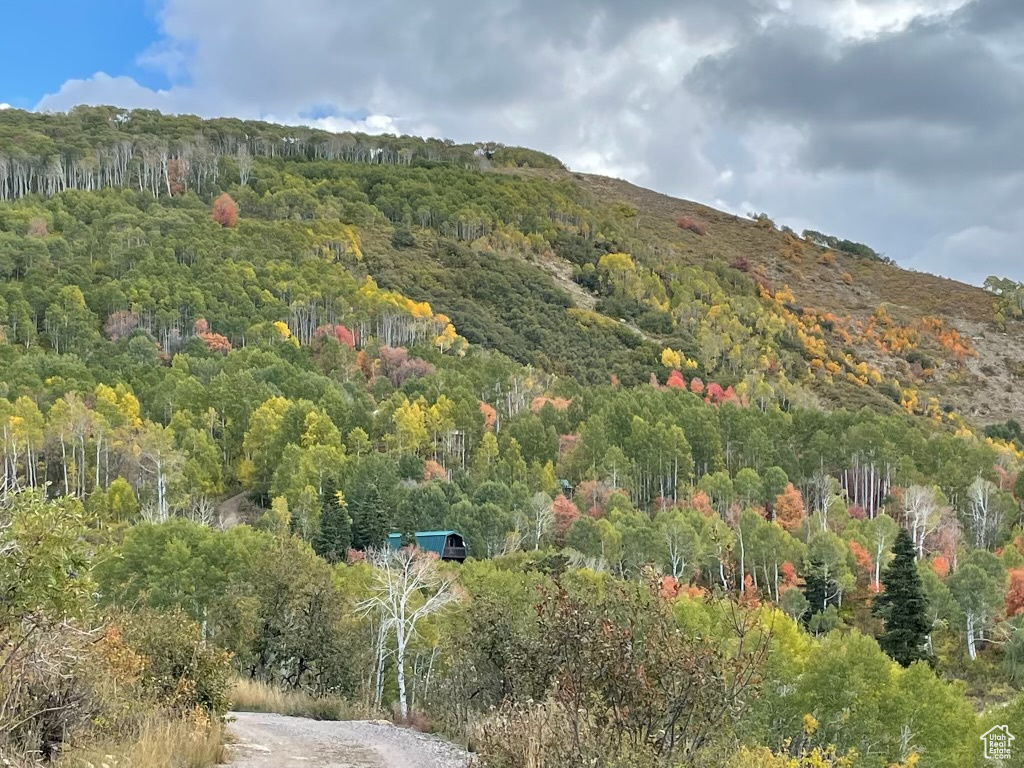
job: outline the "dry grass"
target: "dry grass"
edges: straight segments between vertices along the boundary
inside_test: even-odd
[[[549,701],[504,707],[471,724],[466,735],[476,751],[491,768],[561,768],[568,765],[601,765],[610,768],[653,768],[661,763],[646,744],[633,744],[627,740],[617,742],[610,731],[597,725],[588,717],[577,719],[574,728],[569,714],[562,705]]]
[[[257,681],[245,679],[238,679],[232,685],[229,695],[232,710],[246,712],[263,712],[310,718],[318,720],[342,720],[357,719],[368,714],[360,711],[356,705],[339,697],[317,697],[302,691],[288,691]]]
[[[136,736],[127,744],[114,744],[86,749],[71,750],[58,761],[57,768],[94,768],[101,765],[110,768],[207,768],[224,763],[227,757],[224,741],[223,727],[219,721],[207,721],[154,715],[143,722]]]

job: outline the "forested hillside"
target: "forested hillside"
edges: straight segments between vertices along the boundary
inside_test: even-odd
[[[540,765],[867,765],[970,765],[980,761],[977,736],[995,722],[1020,723],[1024,680],[1024,445],[1018,377],[1024,376],[1024,286],[993,277],[985,290],[902,270],[869,247],[825,234],[778,229],[765,214],[742,219],[609,180],[570,173],[554,158],[522,148],[355,135],[105,108],[79,108],[64,116],[0,111],[0,553],[0,584],[11,597],[0,609],[0,746],[49,760],[87,748],[114,750],[117,733],[140,738],[166,718],[203,743],[228,702],[228,674],[318,696],[344,697],[373,712],[399,701],[402,718],[422,714],[499,766],[522,765],[527,733],[539,734]],[[445,565],[406,551],[382,555],[388,533],[440,529],[464,534],[471,562]],[[396,582],[421,609],[409,626],[387,616]],[[106,668],[116,691],[84,669]]]

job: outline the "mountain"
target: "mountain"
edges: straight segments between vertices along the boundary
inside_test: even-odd
[[[175,210],[194,209],[202,197],[243,182],[235,193],[243,218],[307,230],[309,248],[338,248],[329,221],[358,229],[366,258],[352,273],[427,302],[451,317],[468,341],[498,350],[523,363],[593,384],[614,375],[625,384],[668,375],[659,355],[665,347],[681,353],[693,376],[750,391],[761,382],[833,405],[899,405],[914,413],[958,412],[975,422],[1001,421],[1021,411],[1024,397],[1012,380],[1024,371],[1024,347],[1018,325],[995,326],[995,296],[979,288],[899,268],[867,247],[823,235],[779,230],[763,213],[753,221],[641,189],[622,181],[567,172],[556,159],[526,149],[326,132],[225,119],[211,121],[110,108],[80,108],[67,115],[39,115],[11,110],[0,116],[0,201],[35,193],[48,197],[66,190],[134,189]],[[101,316],[130,308],[121,297],[103,307],[90,307]],[[246,328],[216,321],[236,343]],[[180,304],[175,330],[193,320]],[[13,263],[5,276],[19,276]]]
[[[570,172],[557,159],[528,149],[352,134],[102,107],[55,115],[0,111],[0,553],[0,581],[9,586],[0,628],[13,653],[0,670],[0,697],[19,718],[0,734],[0,752],[54,755],[67,746],[106,756],[111,734],[162,733],[166,717],[216,747],[231,673],[254,698],[276,698],[280,687],[302,712],[350,711],[334,694],[377,710],[409,698],[447,732],[471,741],[495,764],[520,764],[538,753],[524,735],[546,732],[547,765],[615,763],[626,744],[629,765],[810,763],[871,765],[969,765],[979,734],[1019,709],[1024,653],[1024,434],[1020,425],[1024,286],[995,277],[983,289],[901,269],[867,245],[820,232],[791,233],[763,214],[742,218],[609,179]],[[906,602],[936,664],[898,668],[872,639],[893,630],[871,611],[900,529],[910,535],[921,583]],[[423,530],[459,533],[469,560],[454,567],[386,546],[392,532],[407,541]]]
[[[627,241],[641,260],[663,279],[688,264],[716,274],[726,265],[751,277],[777,299],[782,288],[783,309],[806,321],[803,330],[825,341],[827,356],[804,344],[803,356],[816,380],[810,387],[832,405],[859,401],[864,395],[836,387],[846,376],[822,376],[813,359],[832,360],[847,374],[863,361],[887,380],[877,387],[895,398],[894,382],[908,391],[912,411],[928,410],[927,399],[936,397],[942,410],[952,409],[975,422],[984,423],[1019,416],[1024,406],[1019,380],[1024,371],[1024,326],[1020,324],[1019,285],[992,279],[1007,295],[921,272],[906,270],[865,246],[811,232],[800,236],[784,227],[779,230],[764,214],[742,218],[689,201],[679,200],[614,179],[559,171],[536,172],[518,169],[512,172],[574,182],[595,206],[624,212],[634,223]],[[698,236],[676,225],[683,218],[704,225],[707,235]],[[753,334],[773,347],[769,334],[754,323]],[[742,369],[765,371],[750,360]],[[795,366],[794,375],[804,381],[806,373]],[[784,334],[778,344],[787,345]]]

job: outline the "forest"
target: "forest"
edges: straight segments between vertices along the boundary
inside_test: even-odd
[[[973,337],[938,315],[881,305],[858,317],[796,295],[777,265],[862,260],[866,269],[897,269],[866,246],[813,232],[798,237],[763,218],[732,224],[743,237],[770,237],[778,252],[718,253],[722,221],[675,215],[650,226],[653,214],[597,195],[550,157],[531,150],[400,137],[372,137],[109,108],[78,108],[62,116],[0,111],[0,752],[10,765],[211,765],[223,758],[222,716],[257,691],[274,691],[322,717],[388,716],[469,745],[485,766],[735,766],[983,766],[979,736],[995,724],[1024,731],[1024,435],[1017,420],[981,422],[961,414],[939,375],[966,381],[977,353]],[[993,277],[982,292],[993,333],[1021,334],[1021,285]],[[464,535],[470,559],[459,565],[387,540],[429,530],[454,530]]]

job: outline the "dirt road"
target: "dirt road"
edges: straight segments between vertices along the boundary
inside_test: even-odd
[[[233,738],[231,768],[466,768],[472,765],[468,753],[435,737],[379,721],[352,721],[330,722],[259,713],[232,713],[228,731]]]

